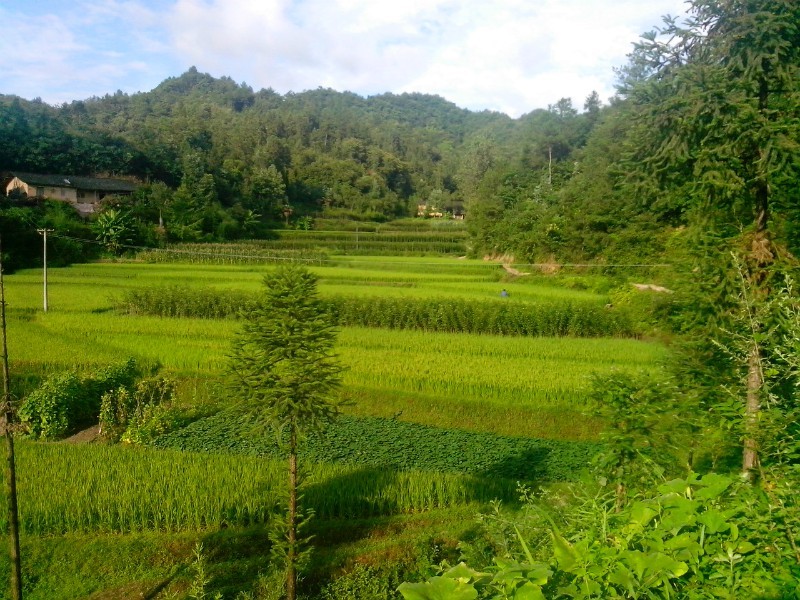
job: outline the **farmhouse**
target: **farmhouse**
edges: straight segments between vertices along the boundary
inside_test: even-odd
[[[26,173],[16,172],[10,174],[10,178],[4,179],[4,190],[6,197],[16,192],[30,198],[40,198],[68,202],[74,206],[80,214],[86,215],[94,212],[98,203],[108,195],[129,195],[136,190],[137,185],[130,181],[117,179],[74,176]]]

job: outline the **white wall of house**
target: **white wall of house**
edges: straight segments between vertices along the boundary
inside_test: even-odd
[[[86,189],[77,189],[72,187],[50,186],[38,186],[29,184],[16,176],[5,187],[4,193],[8,195],[16,190],[23,191],[29,198],[42,197],[47,199],[68,202],[74,206],[80,214],[85,215],[95,212],[97,205],[106,194],[98,190]],[[127,194],[127,191],[118,193]]]
[[[73,203],[78,202],[78,197],[77,190],[73,188],[56,186],[38,186],[30,185],[15,176],[7,185],[5,191],[7,195],[15,190],[21,189],[29,197],[43,197],[48,199],[66,201]]]
[[[23,181],[16,177],[14,177],[6,186],[4,191],[7,196],[12,192],[16,190],[21,189],[26,195],[30,196],[29,186]]]

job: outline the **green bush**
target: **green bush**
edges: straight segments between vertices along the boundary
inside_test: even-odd
[[[64,436],[69,429],[69,408],[76,398],[80,398],[83,392],[80,377],[74,373],[68,372],[53,376],[44,381],[41,386],[26,397],[19,408],[18,415],[22,423],[26,425],[31,436],[43,439],[54,439]]]
[[[528,544],[513,516],[508,522],[508,551],[495,557],[492,564],[477,572],[463,563],[453,568],[445,564],[441,574],[422,583],[403,583],[398,589],[406,600],[433,600],[543,598],[682,598],[699,600],[709,598],[797,598],[800,593],[794,527],[797,520],[797,506],[777,503],[776,488],[760,490],[733,477],[710,473],[702,477],[692,472],[686,477],[665,482],[623,507],[615,508],[614,491],[601,489],[591,494],[575,488],[571,504],[562,500],[556,506],[540,507],[541,500],[526,494],[527,510],[551,543]],[[563,532],[555,523],[566,513],[573,526]],[[792,483],[777,486],[791,488]]]
[[[352,600],[385,600],[396,597],[395,590],[398,583],[380,574],[374,569],[359,564],[349,572],[336,579],[321,590],[320,600],[339,600],[345,598]]]
[[[103,436],[112,441],[120,440],[133,443],[145,443],[174,428],[178,419],[177,412],[166,404],[174,398],[176,384],[173,380],[160,377],[141,380],[133,389],[124,386],[113,389],[103,394],[100,411],[100,423]]]
[[[96,423],[100,412],[102,398],[105,393],[119,388],[131,386],[137,374],[137,367],[133,358],[123,363],[108,366],[94,373],[84,374],[73,372],[60,373],[49,377],[23,400],[19,409],[19,417],[32,437],[42,439],[56,439]]]

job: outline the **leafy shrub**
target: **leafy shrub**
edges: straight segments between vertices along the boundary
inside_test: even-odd
[[[103,395],[112,390],[131,386],[138,372],[136,364],[132,358],[125,362],[105,367],[94,373],[84,374],[73,372],[60,373],[47,378],[42,384],[24,399],[19,409],[20,420],[26,425],[31,436],[40,439],[56,439],[97,422]]]
[[[178,419],[177,412],[164,404],[174,399],[176,383],[172,380],[160,377],[146,379],[137,383],[134,389],[122,386],[107,392],[102,396],[100,414],[101,431],[106,438],[115,441],[120,440],[135,443],[145,443],[174,428]]]
[[[71,372],[66,372],[48,378],[39,387],[26,397],[19,408],[18,415],[22,423],[26,425],[31,436],[42,439],[54,439],[64,436],[70,428],[69,411],[70,406],[74,404],[76,399],[80,399],[84,392],[80,377],[76,374]]]
[[[585,501],[556,509],[577,518],[568,532],[561,532],[551,518],[540,518],[540,522],[549,523],[550,550],[535,558],[516,525],[511,530],[517,541],[513,556],[499,556],[481,573],[462,564],[453,568],[445,567],[440,575],[422,583],[400,585],[399,592],[408,600],[457,600],[463,598],[492,598],[496,600],[516,598],[688,598],[793,598],[799,593],[796,558],[790,542],[788,549],[785,534],[795,535],[781,523],[776,526],[775,518],[788,516],[769,495],[732,478],[712,473],[701,478],[695,474],[665,483],[618,511],[612,494],[575,495]],[[796,521],[796,506],[792,515]]]
[[[320,600],[339,600],[345,598],[352,600],[386,600],[395,597],[394,590],[397,584],[378,573],[374,569],[358,564],[352,570],[338,578],[321,590],[320,595]]]

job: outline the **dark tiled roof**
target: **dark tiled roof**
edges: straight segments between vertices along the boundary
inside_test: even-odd
[[[88,190],[94,190],[112,192],[116,191],[121,192],[132,192],[136,190],[138,186],[132,182],[124,180],[105,178],[96,178],[80,176],[41,174],[30,173],[14,172],[11,175],[18,178],[28,184],[36,186],[63,187]]]

